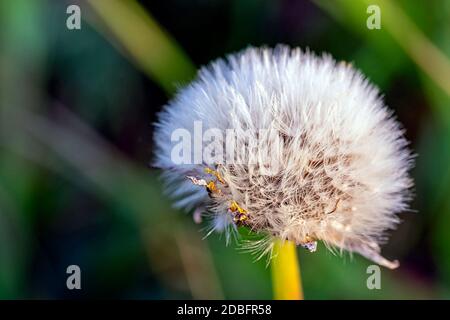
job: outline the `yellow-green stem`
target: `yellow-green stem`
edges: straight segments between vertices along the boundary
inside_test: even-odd
[[[299,262],[297,255],[296,246],[293,242],[287,241],[277,240],[274,246],[274,250],[273,252],[274,256],[271,262],[272,278],[274,299],[279,300],[303,300],[303,293],[301,281]]]

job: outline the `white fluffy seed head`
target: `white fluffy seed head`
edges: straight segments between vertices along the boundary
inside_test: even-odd
[[[160,113],[155,132],[156,156],[155,165],[163,169],[169,195],[177,199],[176,205],[189,210],[203,208],[212,216],[213,230],[231,230],[241,224],[275,238],[290,240],[311,249],[315,240],[323,240],[326,245],[358,253],[386,267],[395,268],[399,263],[385,260],[380,254],[379,244],[385,240],[385,232],[399,223],[396,213],[405,210],[412,182],[407,174],[412,162],[401,127],[384,104],[376,87],[369,83],[362,74],[347,63],[337,63],[330,55],[317,56],[312,53],[281,46],[274,49],[262,49],[250,48],[214,62],[200,70],[197,79],[179,93]],[[190,147],[184,149],[185,163],[174,163],[174,133],[181,128],[190,134]],[[215,144],[198,134],[195,123],[201,123],[203,133],[212,128],[223,133],[222,140]],[[197,157],[212,145],[217,147],[214,156],[222,146],[224,157]],[[213,182],[213,187],[193,183],[193,178],[206,183]],[[234,131],[233,140],[225,138],[227,129]],[[232,161],[226,161],[232,151]]]

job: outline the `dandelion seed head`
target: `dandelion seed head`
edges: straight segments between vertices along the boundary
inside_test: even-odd
[[[386,231],[395,227],[400,222],[396,214],[406,209],[412,183],[407,172],[413,163],[401,127],[383,101],[377,88],[350,64],[336,62],[329,54],[318,56],[312,53],[281,46],[274,49],[251,48],[215,61],[200,70],[196,79],[179,93],[160,113],[155,132],[156,157],[155,165],[163,169],[168,193],[176,199],[175,205],[189,210],[204,206],[211,216],[214,230],[228,232],[238,225],[246,225],[252,230],[277,238],[285,239],[315,250],[315,241],[323,241],[327,246],[358,253],[386,267],[394,268],[399,264],[385,259],[380,255],[380,244],[386,240]],[[203,131],[214,128],[223,133],[232,128],[235,133],[232,140],[223,151],[228,157],[230,144],[233,150],[233,161],[203,158],[197,163],[173,164],[173,132],[181,128],[190,133],[192,145],[185,151],[192,160],[199,152],[194,145],[200,141],[203,150],[215,149],[213,141],[201,141],[195,129],[195,122],[202,124]],[[225,138],[215,143],[222,148],[225,143]],[[202,185],[193,183],[194,179],[203,179]],[[214,181],[213,187],[203,187],[209,181]]]

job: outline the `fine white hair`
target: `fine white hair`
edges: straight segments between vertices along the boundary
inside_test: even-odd
[[[204,211],[212,217],[212,230],[225,231],[227,235],[241,225],[267,235],[262,252],[268,252],[273,239],[289,240],[311,249],[316,240],[321,240],[329,247],[358,253],[388,268],[398,267],[398,261],[391,262],[381,256],[379,245],[386,240],[386,231],[395,227],[399,220],[396,214],[407,209],[412,182],[407,173],[413,163],[401,127],[383,101],[377,88],[348,63],[337,62],[328,54],[318,55],[284,46],[273,48],[249,48],[213,62],[199,71],[197,78],[164,107],[155,126],[155,166],[163,169],[163,176],[169,195],[174,198],[176,206],[190,210]],[[191,134],[193,144],[200,142],[204,149],[212,143],[201,140],[194,128],[196,122],[202,124],[203,131],[214,128],[223,132],[233,128],[236,137],[231,144],[235,154],[233,163],[204,158],[199,162],[173,163],[173,133],[180,128]],[[200,151],[192,146],[186,151],[193,160]],[[249,148],[249,141],[260,140],[256,148]],[[274,165],[267,173],[267,163]],[[212,180],[214,185],[205,185]]]

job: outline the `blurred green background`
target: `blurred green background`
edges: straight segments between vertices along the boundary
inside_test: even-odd
[[[223,238],[215,234],[203,240],[203,226],[195,225],[190,216],[171,209],[169,201],[163,197],[158,172],[149,166],[152,156],[152,126],[156,114],[179,87],[192,79],[196,68],[215,58],[249,46],[287,44],[331,53],[336,59],[350,61],[380,87],[388,104],[405,127],[418,161],[412,173],[416,184],[412,210],[401,214],[402,223],[382,250],[388,258],[399,258],[402,267],[394,271],[382,270],[382,290],[368,290],[366,285],[368,261],[357,256],[335,256],[320,245],[317,253],[311,254],[299,249],[305,297],[309,299],[371,299],[450,298],[450,1],[328,0],[303,1],[297,0],[176,0],[160,1],[108,0],[72,1],[54,0],[0,0],[0,298],[122,298],[155,299],[194,298],[271,299],[270,271],[263,261],[253,262],[254,256],[238,251],[235,245],[226,246]],[[72,264],[80,265],[82,290],[66,289],[66,267]],[[378,4],[381,9],[381,30],[368,30],[366,26],[368,4]],[[66,7],[76,3],[81,9],[81,30],[68,30]]]

